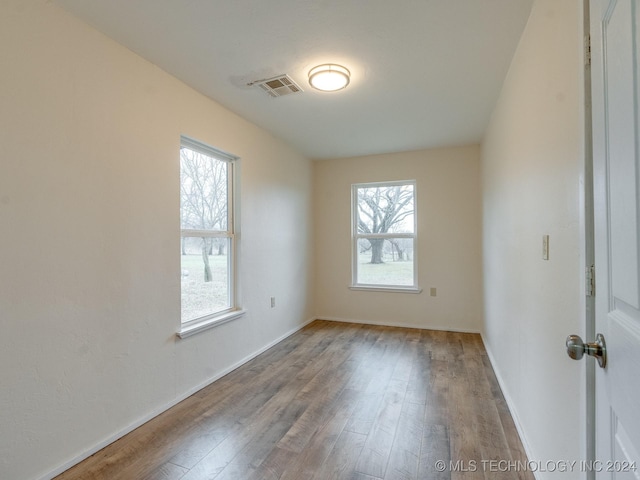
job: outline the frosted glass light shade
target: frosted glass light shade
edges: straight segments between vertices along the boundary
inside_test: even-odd
[[[309,73],[309,82],[312,87],[322,91],[328,91],[328,92],[340,90],[346,87],[350,81],[350,73],[348,69],[342,66],[334,64],[324,64],[313,68]]]

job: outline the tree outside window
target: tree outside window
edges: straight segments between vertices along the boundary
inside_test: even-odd
[[[353,275],[353,285],[358,286],[416,287],[416,273],[414,248],[416,242],[415,181],[403,181],[363,184],[357,184],[352,186],[353,206],[353,238],[354,242]]]
[[[205,145],[183,137],[180,150],[180,211],[181,233],[181,289],[182,323],[207,317],[228,311],[234,307],[233,291],[234,239],[232,211],[232,184],[233,158]]]

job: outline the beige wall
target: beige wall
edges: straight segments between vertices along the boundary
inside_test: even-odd
[[[34,479],[49,475],[187,395],[312,318],[311,163],[269,134],[236,116],[45,0],[4,0],[0,9],[0,296],[0,387],[0,479]],[[179,206],[179,145],[181,133],[241,157],[241,293],[247,316],[184,340],[174,337],[180,323]],[[271,310],[269,296],[277,297],[277,307]]]
[[[484,251],[485,342],[504,391],[524,437],[531,461],[580,460],[585,434],[584,391],[584,363],[572,362],[565,353],[564,340],[569,333],[582,333],[585,321],[583,208],[584,132],[582,41],[582,2],[577,0],[537,0],[506,79],[482,146]],[[550,259],[542,260],[542,237],[550,235]],[[563,478],[581,478],[579,471],[557,474]],[[553,474],[541,472],[537,478],[551,478]]]
[[[316,311],[319,318],[406,326],[410,327],[473,331],[479,331],[481,323],[482,301],[481,276],[479,146],[462,147],[332,160],[316,161],[314,165],[314,181],[316,257]],[[417,249],[419,284],[424,290],[421,294],[355,291],[348,289],[351,282],[351,184],[356,183],[414,179],[417,185],[418,233],[419,237]],[[428,290],[432,287],[437,288],[437,297],[431,297]]]

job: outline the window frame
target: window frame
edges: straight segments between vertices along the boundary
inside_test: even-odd
[[[423,291],[418,285],[418,222],[417,205],[418,201],[416,180],[397,180],[388,181],[357,183],[351,185],[351,259],[352,263],[351,268],[352,275],[350,289],[354,290],[386,292],[419,293]],[[363,188],[390,187],[403,185],[413,185],[413,233],[396,233],[392,232],[371,234],[359,233],[358,228],[359,208],[358,203],[358,189]],[[358,243],[360,239],[368,239],[370,238],[378,238],[386,240],[401,238],[408,238],[413,240],[413,276],[412,285],[380,284],[358,283],[358,258],[359,254]]]
[[[180,327],[177,333],[178,337],[185,338],[194,334],[227,322],[244,315],[245,311],[239,307],[238,284],[238,202],[238,183],[239,157],[223,151],[186,136],[182,135],[180,139],[180,149],[187,148],[196,152],[226,163],[227,167],[227,191],[226,197],[227,203],[226,230],[204,229],[182,229],[182,212],[179,216],[180,228],[180,242],[185,238],[223,238],[228,239],[227,266],[228,275],[227,279],[228,301],[229,307],[194,318],[186,320],[182,318],[182,299],[180,303]]]

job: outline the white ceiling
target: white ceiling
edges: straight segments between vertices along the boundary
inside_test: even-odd
[[[316,159],[354,156],[479,143],[531,8],[532,0],[88,0],[54,0],[112,38],[219,103],[283,139],[306,156]],[[330,94],[312,90],[307,81],[308,70],[321,63],[340,63],[352,71],[351,84],[344,90]],[[248,82],[287,73],[305,90],[301,93],[273,99]]]

